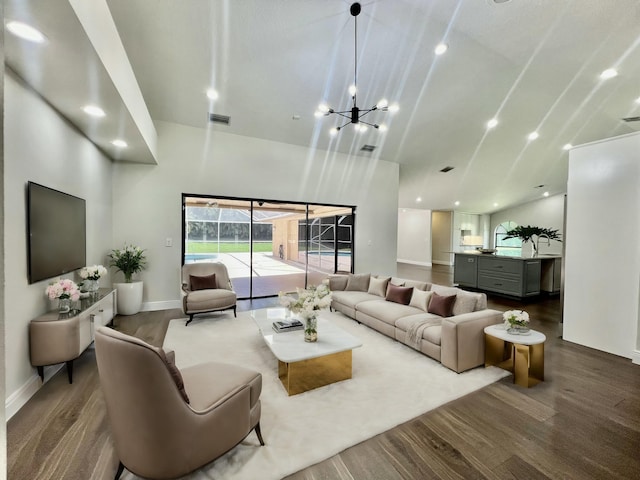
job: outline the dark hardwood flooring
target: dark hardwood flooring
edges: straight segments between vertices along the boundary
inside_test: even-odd
[[[513,385],[510,377],[450,403],[344,451],[325,461],[287,477],[291,480],[347,479],[352,480],[441,479],[640,479],[640,367],[626,359],[563,341],[559,336],[561,306],[558,296],[523,302],[490,295],[489,306],[501,310],[524,307],[531,315],[533,327],[547,334],[545,349],[545,381],[530,390]],[[73,385],[68,385],[63,368],[7,423],[8,479],[58,479],[79,480],[112,478],[117,465],[100,390],[93,351],[89,350],[76,361]],[[115,318],[114,325],[119,329],[158,345],[162,343],[169,320],[182,315],[178,309]],[[429,268],[398,264],[398,276],[448,284],[452,282],[452,268],[439,266]],[[239,303],[239,309],[261,308],[274,304],[273,299]]]

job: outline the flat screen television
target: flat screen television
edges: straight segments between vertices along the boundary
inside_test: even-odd
[[[86,200],[28,181],[27,192],[27,206],[28,276],[30,284],[46,279],[55,277],[78,269],[86,265]]]

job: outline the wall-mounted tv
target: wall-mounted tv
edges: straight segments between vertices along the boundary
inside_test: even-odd
[[[27,209],[28,273],[29,283],[33,283],[67,273],[78,269],[86,265],[86,200],[28,181],[27,192]]]

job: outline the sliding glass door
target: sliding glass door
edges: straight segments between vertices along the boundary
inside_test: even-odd
[[[189,195],[183,195],[184,226],[183,245],[183,263],[220,261],[226,265],[235,290],[240,299],[257,298],[277,295],[281,291],[290,292],[308,285],[320,283],[328,274],[338,271],[352,272],[353,258],[353,229],[355,208],[325,205],[312,205],[301,203]]]

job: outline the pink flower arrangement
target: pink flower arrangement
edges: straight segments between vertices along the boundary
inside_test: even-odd
[[[69,298],[74,301],[77,301],[80,297],[80,291],[78,287],[72,280],[68,279],[57,279],[46,288],[46,292],[47,296],[51,299],[65,299]]]

